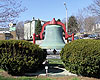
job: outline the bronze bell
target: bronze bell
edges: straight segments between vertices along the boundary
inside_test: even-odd
[[[44,40],[42,44],[40,44],[40,47],[44,49],[58,49],[58,50],[63,48],[65,44],[64,39],[63,41],[62,28],[60,25],[47,25],[45,31],[45,35]]]

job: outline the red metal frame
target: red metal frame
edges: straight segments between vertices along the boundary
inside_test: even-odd
[[[51,22],[49,21],[47,22],[44,24],[43,23],[42,29],[40,33],[40,39],[43,39],[43,35],[42,35],[44,31],[45,26],[46,26]]]
[[[34,32],[33,37],[33,44],[35,44],[35,38],[36,34]]]
[[[55,20],[55,18],[52,19],[54,20],[46,22],[42,27],[42,29],[39,35],[36,35],[34,32],[33,37],[33,44],[35,44],[35,37],[39,37],[40,35],[40,39],[43,39],[43,33],[46,26],[51,24],[52,25],[61,25],[62,26],[65,33],[65,39],[68,39],[68,37],[72,37],[72,42],[74,39],[74,32],[72,35],[68,35],[68,32],[67,34],[66,29],[65,24],[64,24],[61,22]]]

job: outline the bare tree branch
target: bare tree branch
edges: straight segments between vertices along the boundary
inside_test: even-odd
[[[15,1],[17,0],[0,0],[0,25],[5,26],[7,26],[9,22],[13,22],[14,21],[16,17],[18,17],[20,13],[25,11],[26,9],[27,8],[22,8],[21,3],[21,1],[19,0]]]
[[[93,1],[94,3],[87,7],[87,9],[90,13],[91,12],[96,15],[100,16],[100,0],[95,0]]]
[[[100,17],[98,16],[92,16],[88,14],[90,13],[86,13],[88,12],[84,9],[79,11],[78,12],[78,13],[76,17],[77,17],[78,25],[78,26],[80,29],[80,31],[90,31],[91,32],[93,28],[94,27],[96,26],[94,25],[100,21]]]

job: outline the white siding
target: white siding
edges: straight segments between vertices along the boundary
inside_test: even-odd
[[[35,21],[32,21],[31,26],[31,27],[32,33],[31,31],[32,34],[35,33]],[[33,38],[33,35],[32,36]]]
[[[30,21],[29,23],[25,23],[24,26],[24,39],[26,40],[30,39]]]
[[[24,39],[27,40],[34,38],[33,37],[33,33],[35,33],[35,20],[33,21],[31,21],[24,24]]]

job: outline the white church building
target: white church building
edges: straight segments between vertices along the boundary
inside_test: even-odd
[[[37,20],[35,19],[31,20],[33,21],[29,21],[25,23],[24,24],[24,39],[27,40],[32,40],[33,38],[33,33],[35,33],[35,27],[37,23]],[[44,21],[40,20],[42,25],[43,24],[45,24],[43,23],[47,21]]]

